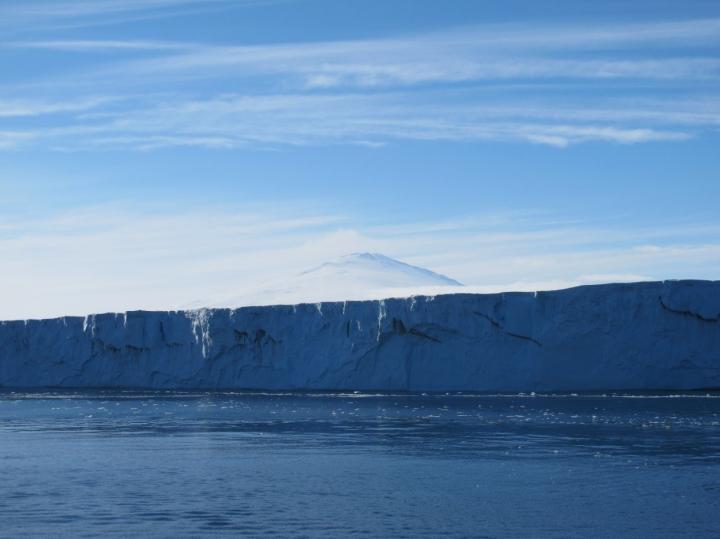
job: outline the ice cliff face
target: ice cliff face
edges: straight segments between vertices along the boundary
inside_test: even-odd
[[[170,312],[135,312],[0,323],[0,385],[7,387],[92,387],[322,389],[542,391],[547,390],[679,389],[720,387],[720,281],[672,281],[589,286],[540,293],[460,294],[399,299]]]

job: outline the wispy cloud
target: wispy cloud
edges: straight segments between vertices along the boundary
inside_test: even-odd
[[[204,11],[222,8],[244,7],[274,3],[288,0],[105,0],[101,1],[81,0],[5,0],[0,7],[0,27],[8,27],[17,30],[27,30],[26,25],[31,25],[32,30],[40,30],[66,27],[104,25],[127,21],[170,16],[191,12]]]
[[[199,0],[105,0],[101,2],[96,2],[84,0],[27,0],[17,1],[9,0],[3,3],[2,14],[8,17],[73,17],[92,16],[107,13],[112,13],[158,9],[200,3]],[[208,3],[217,3],[223,0],[202,0]]]
[[[720,42],[720,18],[677,21],[657,21],[638,24],[546,24],[540,25],[502,24],[460,27],[454,29],[388,38],[307,43],[294,43],[287,45],[244,47],[218,47],[216,51],[259,52],[271,47],[277,53],[293,49],[297,51],[296,56],[319,55],[328,51],[370,53],[380,49],[405,54],[423,47],[430,54],[439,46],[441,51],[470,49],[491,51],[512,50],[556,51],[561,50],[591,50],[636,47],[684,48]],[[7,16],[15,14],[80,16],[192,4],[215,5],[220,4],[241,6],[273,3],[286,0],[203,0],[130,1],[122,0],[115,2],[39,2],[37,8],[32,1],[19,4],[2,13]],[[63,41],[28,41],[17,46],[35,46],[52,48],[62,45]],[[85,43],[103,49],[103,41],[94,40]],[[196,44],[197,49],[203,49],[202,45]],[[206,52],[213,49],[205,47]]]
[[[119,62],[89,75],[93,81],[114,76],[127,82],[147,77],[154,80],[195,77],[246,77],[264,75],[297,78],[299,83],[309,88],[327,88],[347,86],[369,87],[429,83],[532,78],[591,79],[717,79],[720,75],[720,59],[715,55],[704,56],[693,50],[698,46],[716,46],[720,41],[720,19],[698,20],[598,27],[573,26],[532,28],[513,26],[491,26],[464,28],[418,35],[383,39],[241,46],[152,41],[48,40],[5,43],[7,47],[88,52],[125,50],[169,54]]]
[[[472,102],[453,105],[426,105],[414,102],[411,95],[344,95],[225,96],[203,100],[172,100],[158,106],[137,105],[99,114],[85,114],[72,125],[40,129],[16,130],[17,143],[39,141],[69,150],[108,147],[146,150],[174,146],[193,146],[211,148],[232,148],[292,145],[364,144],[378,145],[401,140],[438,141],[488,141],[527,142],[561,147],[591,141],[632,144],[656,141],[686,140],[694,135],[692,129],[702,125],[700,116],[693,116],[690,122],[660,122],[647,120],[650,125],[640,126],[607,122],[600,110],[594,116],[590,110],[571,109],[559,110],[555,118],[549,108],[544,114],[537,109],[516,109],[501,105],[497,108],[479,106]],[[8,109],[6,114],[47,110],[62,110],[62,105],[39,105]],[[625,115],[642,117],[641,112],[629,110]],[[706,121],[711,124],[717,121],[717,115],[710,115]]]
[[[48,115],[62,113],[75,113],[88,111],[118,100],[118,98],[108,97],[96,97],[94,98],[86,98],[75,100],[57,101],[38,99],[18,99],[4,100],[0,98],[0,118],[24,117]]]
[[[587,142],[633,144],[660,141],[684,141],[720,124],[720,102],[710,96],[720,80],[720,59],[715,52],[720,39],[720,18],[687,21],[597,26],[570,25],[469,27],[394,38],[282,44],[225,45],[143,40],[35,40],[6,42],[10,54],[31,52],[93,54],[77,70],[4,90],[0,103],[0,117],[17,120],[5,129],[0,147],[12,149],[39,143],[55,149],[105,148],[151,149],[186,146],[226,149],[281,145],[358,144],[380,146],[398,140],[523,142],[561,147]],[[111,13],[195,3],[168,0],[144,1],[111,1]],[[70,2],[57,4],[57,12],[96,13],[96,3]],[[53,116],[46,124],[23,125],[18,118]],[[658,98],[670,88],[686,92],[681,98]],[[18,97],[19,92],[56,95],[55,99]],[[34,1],[26,5],[12,4],[19,13],[34,13]],[[223,87],[247,89],[244,95],[218,93]],[[583,92],[571,92],[574,83],[584,83]],[[501,84],[516,85],[516,90],[506,91]]]
[[[720,75],[720,60],[715,55],[681,54],[698,45],[717,45],[720,41],[720,19],[600,28],[566,27],[535,29],[512,27],[478,27],[389,39],[238,46],[188,44],[185,51],[153,58],[129,60],[101,71],[101,77],[122,74],[126,77],[149,76],[158,79],[171,77],[252,76],[261,74],[297,78],[298,82],[310,88],[330,88],[346,86],[366,87],[530,78],[591,79],[717,79]],[[100,50],[109,48],[102,42],[85,42],[84,48]],[[71,47],[72,43],[53,42],[46,44],[51,48]],[[158,50],[158,44],[148,44],[148,51]],[[128,42],[124,45],[131,49],[135,44]],[[37,48],[39,42],[26,44]]]
[[[9,42],[2,44],[2,48],[19,49],[32,49],[54,51],[97,52],[124,51],[141,51],[145,52],[156,51],[167,51],[190,50],[197,48],[192,44],[167,42],[161,41],[135,40],[130,41],[116,40],[53,40],[49,41],[31,41]]]

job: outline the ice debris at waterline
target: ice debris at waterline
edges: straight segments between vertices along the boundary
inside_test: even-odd
[[[460,294],[380,300],[166,312],[133,312],[0,323],[0,385],[7,387],[81,387],[271,389],[494,391],[653,389],[686,389],[720,387],[720,281],[670,281],[586,286],[539,293]]]

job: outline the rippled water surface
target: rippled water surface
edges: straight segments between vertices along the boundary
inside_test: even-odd
[[[189,537],[214,536],[347,537],[720,537],[720,394],[677,395],[420,395],[114,392],[22,392],[0,391],[0,537]]]

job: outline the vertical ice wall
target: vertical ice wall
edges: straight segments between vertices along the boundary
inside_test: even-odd
[[[720,281],[671,281],[587,286],[545,293],[458,294],[400,299],[171,312],[134,312],[41,320],[0,322],[0,385],[7,387],[104,387],[425,390],[509,390],[678,389],[720,387]]]

